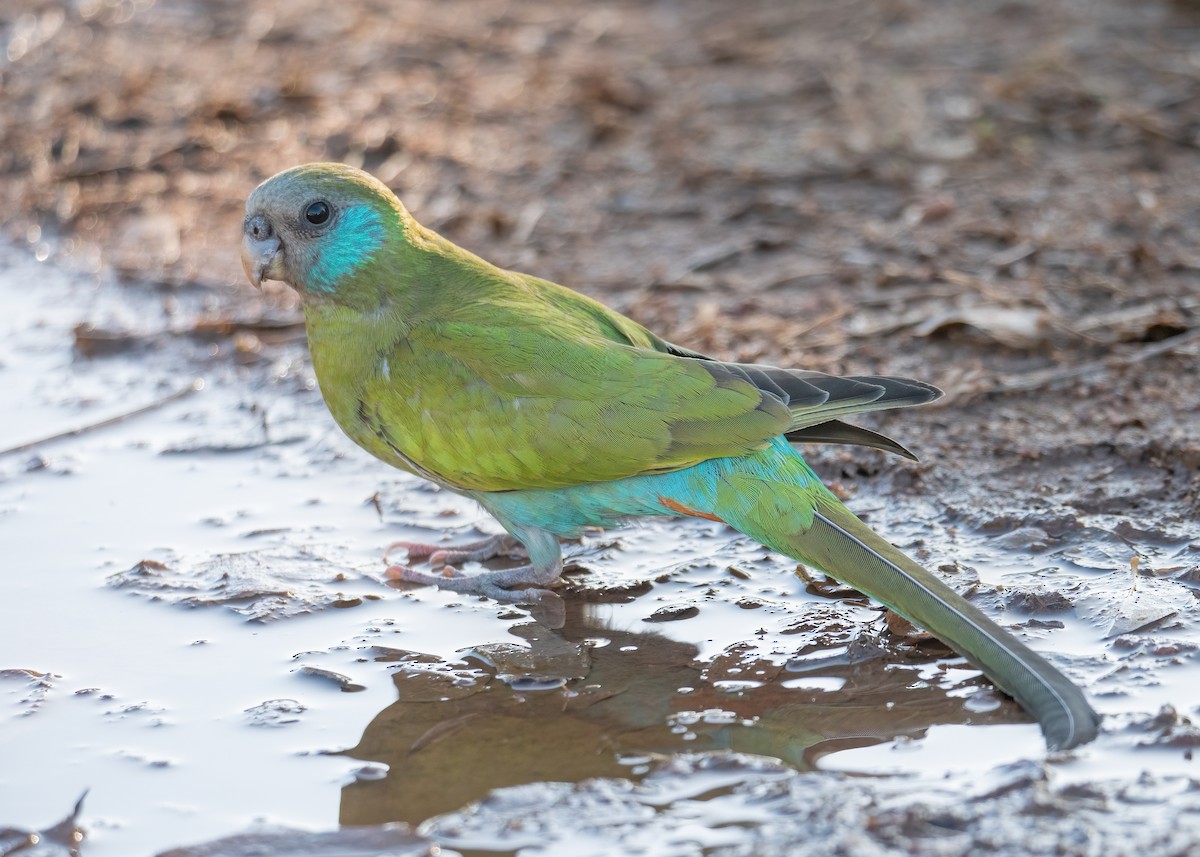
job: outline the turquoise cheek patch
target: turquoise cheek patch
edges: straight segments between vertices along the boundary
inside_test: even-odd
[[[378,213],[367,206],[354,206],[343,211],[333,229],[324,236],[310,270],[310,278],[313,288],[331,293],[343,279],[351,275],[368,262],[384,240],[385,228]]]

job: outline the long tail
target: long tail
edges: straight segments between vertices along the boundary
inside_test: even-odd
[[[788,552],[883,603],[932,634],[981,667],[985,675],[1013,697],[1037,719],[1050,749],[1066,749],[1089,742],[1097,735],[1099,719],[1080,689],[1048,662],[1012,636],[942,582],[871,531],[846,508],[833,503],[817,505],[812,527],[792,538],[794,550]]]

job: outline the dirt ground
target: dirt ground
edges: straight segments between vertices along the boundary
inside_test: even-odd
[[[44,253],[162,284],[164,300],[177,290],[209,290],[213,307],[257,311],[235,260],[241,206],[250,187],[277,170],[308,160],[335,159],[366,167],[394,187],[418,218],[489,259],[563,282],[616,306],[674,340],[722,356],[838,371],[906,373],[938,384],[949,394],[937,407],[880,419],[929,461],[914,473],[962,513],[998,490],[1008,494],[1007,515],[1052,490],[1089,513],[1150,501],[1167,519],[1190,520],[1200,495],[1198,328],[1200,309],[1200,215],[1192,190],[1200,184],[1200,7],[1188,2],[801,2],[797,3],[473,2],[280,2],[89,0],[70,6],[37,0],[1,11],[0,179],[7,232]],[[847,464],[842,475],[861,481],[879,468]],[[839,453],[825,452],[826,472],[838,477]],[[292,299],[281,290],[267,299],[287,310]]]

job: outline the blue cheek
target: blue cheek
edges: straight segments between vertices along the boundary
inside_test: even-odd
[[[366,206],[355,206],[342,212],[333,229],[322,238],[316,250],[309,274],[310,285],[317,290],[328,292],[335,291],[339,283],[369,262],[375,251],[383,244],[385,228],[378,213]]]

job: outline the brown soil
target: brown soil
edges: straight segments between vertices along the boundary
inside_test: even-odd
[[[394,187],[419,219],[497,263],[537,273],[597,296],[677,341],[718,355],[839,371],[909,373],[947,388],[941,405],[879,420],[932,461],[888,487],[916,486],[981,524],[1013,518],[1048,494],[1081,512],[1142,514],[1191,526],[1199,493],[1200,228],[1193,188],[1200,187],[1200,66],[1195,49],[1200,7],[1188,2],[1100,0],[762,2],[379,2],[152,0],[33,1],[0,10],[0,183],[10,235],[94,270],[106,266],[171,289],[211,289],[216,306],[254,307],[235,260],[242,201],[256,181],[298,162],[330,158],[364,166]],[[858,483],[875,472],[832,451],[818,453],[826,472]],[[1000,497],[992,515],[977,512],[984,497]],[[283,290],[267,299],[288,306]]]

